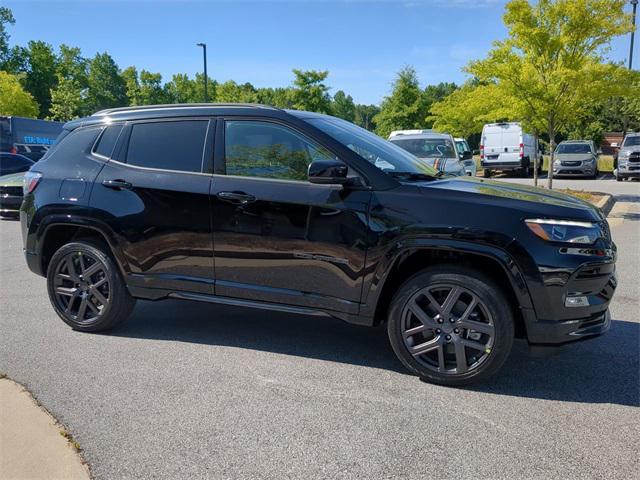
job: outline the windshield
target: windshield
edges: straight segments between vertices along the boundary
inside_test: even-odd
[[[467,151],[471,151],[466,141],[462,140],[464,141],[455,141],[455,145],[457,150],[459,154],[462,154]]]
[[[406,173],[438,176],[439,172],[418,159],[406,151],[370,132],[349,122],[333,117],[311,117],[304,120],[314,126],[349,148],[366,160],[381,170],[387,173]]]
[[[420,138],[416,139],[393,139],[392,142],[416,156],[420,158],[452,158],[456,157],[455,151],[451,141],[445,138]]]
[[[636,146],[640,146],[640,136],[627,136],[624,142],[623,146],[625,147]]]
[[[582,144],[577,143],[573,144],[561,144],[557,147],[556,153],[561,154],[586,154],[591,153],[590,145],[586,144]]]

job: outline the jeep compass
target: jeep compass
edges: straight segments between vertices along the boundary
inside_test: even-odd
[[[434,169],[401,148],[348,122],[325,115],[253,105],[192,104],[111,109],[66,124],[55,146],[26,175],[20,216],[27,264],[32,271],[46,277],[51,304],[60,318],[76,331],[96,332],[110,329],[130,316],[136,300],[182,299],[332,317],[363,326],[385,325],[394,352],[409,371],[429,381],[446,385],[463,385],[479,381],[496,372],[507,359],[515,337],[533,344],[558,345],[603,334],[610,326],[608,307],[616,286],[615,271],[616,249],[603,213],[584,201],[555,192],[467,177],[453,177]]]

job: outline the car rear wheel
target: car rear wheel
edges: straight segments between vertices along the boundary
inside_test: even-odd
[[[429,382],[450,386],[461,386],[484,380],[499,370],[509,354],[513,344],[514,330],[513,314],[501,289],[477,271],[455,266],[441,266],[427,269],[413,276],[402,285],[392,300],[388,325],[388,333],[392,347],[400,360],[410,371]]]
[[[483,173],[484,178],[490,178],[492,173],[491,170],[487,169],[485,169],[484,168]]]
[[[128,318],[135,305],[135,299],[129,294],[113,259],[108,255],[106,246],[93,242],[79,241],[64,245],[53,256],[47,269],[47,283],[50,300],[56,312],[62,320],[76,330],[91,332],[96,332],[108,330]]]

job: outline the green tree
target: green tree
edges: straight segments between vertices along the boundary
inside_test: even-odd
[[[47,118],[51,120],[67,121],[71,119],[79,117],[86,114],[86,99],[88,84],[88,75],[87,73],[88,63],[86,59],[82,57],[80,49],[75,47],[70,47],[66,45],[61,45],[56,65],[56,71],[57,83],[56,87],[51,90],[51,106]]]
[[[55,88],[58,80],[56,75],[57,59],[52,47],[47,43],[40,41],[30,41],[25,52],[26,56],[26,68],[25,75],[21,77],[24,88],[38,101],[40,113],[43,117],[48,115],[51,105],[51,90]]]
[[[11,115],[36,118],[38,115],[38,105],[32,95],[24,90],[17,76],[0,70],[0,115]]]
[[[272,106],[278,108],[293,108],[293,98],[292,89],[288,88],[283,88],[259,88],[257,91],[257,101],[262,104]]]
[[[332,114],[347,121],[354,122],[355,118],[355,105],[353,99],[350,95],[346,95],[344,91],[340,90],[335,93],[333,98],[332,109]]]
[[[420,88],[416,72],[413,67],[407,66],[402,69],[398,74],[393,86],[391,95],[385,98],[382,103],[380,112],[375,116],[374,120],[376,123],[376,132],[380,135],[386,138],[393,130],[403,129],[424,128],[427,111],[424,97]]]
[[[375,131],[376,125],[374,119],[380,111],[379,107],[375,105],[370,105],[356,104],[354,111],[355,116],[354,121],[355,124],[361,127],[371,131]]]
[[[519,116],[513,102],[506,102],[499,87],[495,84],[478,85],[470,82],[431,106],[431,115],[427,118],[428,122],[435,130],[466,138],[481,132],[484,124],[499,121],[509,121],[518,120]]]
[[[140,89],[140,84],[136,67],[130,66],[122,71],[121,76],[125,84],[125,88],[128,104],[134,106],[143,104],[141,100]]]
[[[15,19],[11,10],[7,7],[0,7],[0,69],[5,70],[10,55],[9,42],[10,36],[7,31],[7,25],[15,25]]]
[[[239,85],[235,82],[231,80],[217,85],[216,89],[215,98],[216,102],[229,103],[256,103],[258,100],[258,96],[257,91],[254,86],[249,83]]]
[[[449,82],[442,82],[436,85],[429,85],[423,90],[423,95],[426,111],[428,112],[434,104],[442,100],[454,92],[458,87],[455,83]],[[433,128],[428,116],[425,125],[428,128]]]
[[[165,91],[171,103],[193,103],[202,101],[202,97],[197,98],[197,88],[194,80],[190,79],[187,74],[173,74],[171,81],[164,85]]]
[[[610,97],[617,94],[626,95],[625,90],[631,87],[627,71],[616,65],[603,63],[603,53],[608,47],[613,37],[629,32],[632,28],[630,17],[623,12],[625,0],[540,0],[532,5],[526,0],[511,0],[506,6],[504,22],[509,32],[508,40],[496,42],[486,59],[470,63],[466,70],[482,81],[496,83],[504,95],[505,103],[518,99],[522,119],[536,131],[545,131],[549,137],[553,161],[553,151],[557,134],[570,128],[572,121],[584,106],[586,100]],[[552,170],[550,169],[548,187],[552,187]]]
[[[305,71],[294,69],[293,72],[295,76],[292,92],[292,101],[294,109],[323,113],[331,113],[331,99],[329,93],[329,88],[324,82],[328,76],[329,71],[319,71],[311,70]]]
[[[117,65],[111,56],[107,52],[96,54],[89,64],[87,106],[90,113],[107,108],[126,106],[128,102],[125,82],[120,73]]]

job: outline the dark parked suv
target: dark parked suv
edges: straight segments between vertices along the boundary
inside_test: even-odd
[[[173,298],[334,317],[365,326],[386,324],[390,341],[401,362],[412,372],[432,382],[450,385],[469,384],[497,371],[509,355],[514,338],[525,338],[532,344],[560,344],[603,334],[610,326],[608,306],[616,286],[614,267],[616,253],[604,215],[591,205],[565,194],[466,177],[449,177],[429,167],[404,150],[348,122],[320,114],[250,105],[174,105],[106,110],[66,124],[58,142],[26,176],[21,218],[26,258],[30,270],[47,277],[48,290],[55,312],[74,329],[88,332],[105,331],[129,317],[136,299],[155,300]]]

